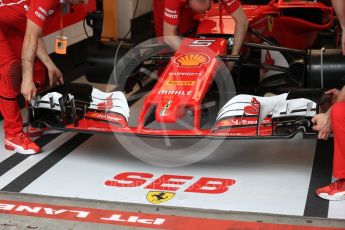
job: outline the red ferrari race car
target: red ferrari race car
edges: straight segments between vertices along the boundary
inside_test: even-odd
[[[121,91],[107,93],[99,91],[89,85],[73,84],[58,87],[42,93],[32,102],[29,108],[29,120],[32,126],[46,126],[51,128],[71,131],[97,133],[116,133],[155,136],[194,137],[227,137],[250,136],[291,137],[297,132],[312,133],[310,120],[317,112],[317,104],[322,96],[322,91],[314,91],[312,97],[307,93],[301,94],[314,100],[300,98],[300,94],[296,96],[296,92],[292,92],[270,97],[264,97],[241,94],[237,96],[230,74],[224,66],[222,58],[228,60],[236,59],[238,57],[220,56],[226,53],[227,42],[225,38],[203,39],[186,39],[170,60],[154,86],[146,95],[141,108],[140,114],[135,119],[136,126],[129,125],[131,114],[126,97]],[[213,43],[208,46],[194,46],[206,42]],[[162,125],[157,128],[157,123]]]
[[[311,128],[311,119],[318,111],[318,107],[325,99],[322,88],[344,81],[338,78],[338,73],[345,73],[344,64],[339,65],[335,70],[326,63],[344,63],[339,50],[333,51],[296,49],[309,47],[315,39],[318,31],[328,28],[331,24],[332,10],[322,4],[298,1],[266,1],[259,5],[242,4],[251,20],[251,32],[248,36],[248,41],[244,45],[244,52],[241,57],[228,55],[232,45],[233,21],[229,16],[224,16],[217,3],[205,16],[201,17],[197,33],[194,37],[183,39],[181,46],[174,52],[163,44],[158,44],[159,39],[145,42],[135,47],[118,61],[111,78],[117,83],[119,91],[104,93],[88,85],[71,84],[54,88],[39,94],[29,107],[29,123],[34,126],[80,132],[125,134],[154,137],[186,137],[219,138],[255,137],[266,138],[289,138],[301,131],[304,135],[315,134]],[[249,93],[241,79],[251,77],[246,75],[248,68],[275,72],[268,77],[259,80]],[[253,58],[254,53],[266,51],[278,52],[286,62],[282,65],[266,62]],[[123,92],[130,92],[133,88],[132,82],[140,82],[153,76],[157,76],[147,86],[127,98]],[[227,61],[233,61],[237,63],[234,80],[223,63]],[[128,105],[143,97],[139,113],[135,116]],[[301,37],[294,34],[297,30],[306,31],[308,26],[310,33]],[[292,48],[278,46],[270,41],[274,39],[277,43],[290,44]],[[287,38],[287,32],[279,28],[284,26],[289,28],[291,40]],[[272,77],[284,82],[284,84],[268,81]],[[268,92],[273,93],[273,97],[264,94]],[[159,70],[153,72],[152,67]],[[296,26],[290,27],[293,22]]]
[[[248,33],[247,41],[260,43],[266,40],[273,44],[296,49],[307,49],[313,47],[321,31],[327,30],[331,28],[333,24],[333,8],[316,1],[290,0],[241,0],[242,7],[246,14],[249,20],[249,29],[256,34]],[[235,24],[234,20],[226,13],[221,4],[214,4],[210,11],[199,17],[200,22],[197,30],[197,34],[209,34],[209,33],[222,35],[226,34],[230,35],[234,34]],[[255,35],[260,33],[260,37]]]

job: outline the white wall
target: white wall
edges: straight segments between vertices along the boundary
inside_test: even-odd
[[[133,17],[133,15],[136,3],[137,0],[117,0],[118,4],[118,18],[119,22],[118,29],[119,37],[122,38],[126,35],[130,28],[130,22]],[[83,27],[82,21],[67,27],[64,29],[64,33],[68,38],[68,44],[71,45],[80,41],[86,38],[86,36]],[[140,16],[153,10],[152,9],[153,0],[138,0],[138,9],[136,13],[136,17]],[[59,36],[59,31],[56,32],[44,37],[44,41],[46,45],[48,53],[54,52],[55,46],[55,39],[58,34]],[[90,27],[86,26],[89,35],[92,35],[92,31]]]
[[[140,1],[138,3],[138,8],[135,17],[137,17],[149,12],[153,10],[152,9],[153,0],[118,0],[118,17],[119,23],[118,27],[119,37],[122,38],[127,34],[130,28],[130,22],[133,17],[134,9],[135,11],[136,1]]]
[[[87,38],[83,26],[83,20],[79,22],[71,25],[65,28],[64,29],[64,34],[68,39],[68,45],[71,45]],[[60,35],[60,31],[58,31],[44,37],[43,39],[45,43],[47,50],[49,54],[53,53],[55,49],[55,42],[56,36]],[[92,36],[92,29],[86,25],[86,29],[89,36]]]

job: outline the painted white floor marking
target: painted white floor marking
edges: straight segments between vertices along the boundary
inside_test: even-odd
[[[33,155],[29,157],[0,177],[0,189],[4,188],[6,186],[18,177],[37,163],[46,157],[53,151],[75,135],[77,135],[74,133],[67,133],[59,136],[55,139],[45,146],[43,147],[42,152],[42,153],[35,155]]]

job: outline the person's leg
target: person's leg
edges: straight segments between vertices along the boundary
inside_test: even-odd
[[[39,60],[37,59],[34,64],[34,73],[33,80],[36,86],[38,92],[39,92],[45,89],[46,84],[47,80],[47,70],[43,63]]]
[[[19,108],[18,104],[17,97],[20,91],[21,77],[21,66],[20,61],[16,58],[11,49],[3,32],[0,29],[0,109],[2,114],[4,118],[3,129],[4,127],[5,137],[11,137],[17,134],[22,131],[22,119]]]
[[[344,200],[345,198],[345,137],[345,102],[337,102],[332,106],[331,111],[331,120],[332,128],[334,136],[334,147],[333,170],[333,176],[337,178],[337,180],[329,185],[322,188],[316,190],[316,194],[320,197],[329,200]]]
[[[38,92],[44,90],[46,82],[46,78],[47,72],[46,68],[42,62],[40,60],[36,59],[34,65],[34,69],[33,80],[37,88]],[[15,36],[11,36],[8,40],[9,45],[11,48],[15,57],[19,59],[21,58],[21,49],[23,42],[23,38],[24,34],[20,35],[19,34],[15,34]],[[42,135],[46,129],[42,130],[41,128],[34,128],[33,126],[29,125],[27,131],[28,135],[31,137],[36,137]]]
[[[345,102],[338,102],[332,106],[331,117],[332,126],[334,137],[334,151],[333,172],[333,176],[339,179],[344,178],[345,180]]]
[[[46,68],[42,62],[38,59],[36,58],[34,65],[34,71],[33,80],[36,86],[38,91],[44,89],[46,82],[46,78],[47,72]],[[10,36],[8,40],[8,43],[10,47],[13,52],[13,54],[19,61],[21,58],[21,56],[23,41],[24,34],[15,34],[14,36]]]
[[[10,46],[4,33],[0,29],[0,111],[4,118],[3,126],[5,137],[5,148],[23,154],[34,154],[40,152],[40,147],[30,140],[27,135],[23,133],[23,123],[17,99],[20,92],[21,81],[22,76],[21,71],[21,64],[19,59],[14,54]]]

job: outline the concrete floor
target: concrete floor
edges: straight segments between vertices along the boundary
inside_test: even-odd
[[[300,217],[294,216],[265,214],[255,213],[237,212],[211,211],[194,209],[166,207],[160,206],[142,205],[114,202],[107,202],[90,200],[58,198],[54,197],[7,193],[1,192],[0,196],[2,200],[8,200],[25,202],[51,204],[54,205],[63,205],[76,207],[126,211],[131,212],[142,213],[163,214],[171,216],[179,215],[180,216],[194,217],[224,220],[232,220],[259,223],[263,223],[284,224],[308,227],[326,227],[341,228],[345,229],[345,220]],[[0,217],[0,229],[8,230],[23,229],[73,229],[77,230],[96,229],[146,229],[144,228],[139,228],[101,224],[87,223],[72,221],[56,220],[34,217],[19,216],[2,214]]]

